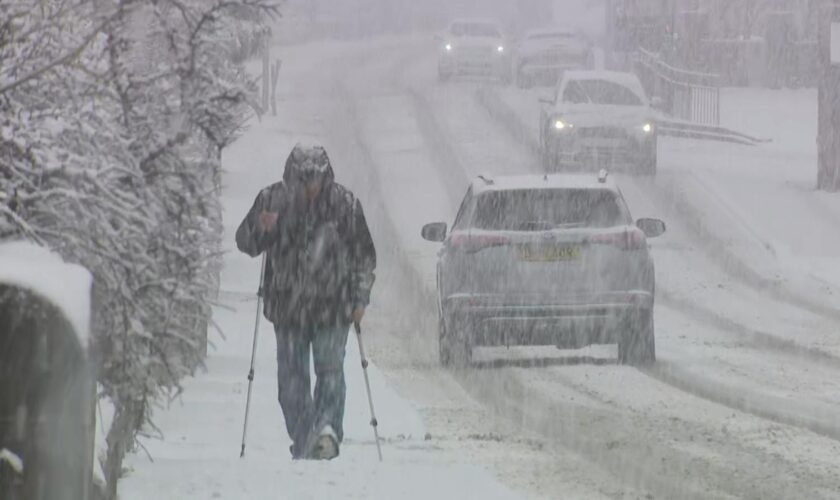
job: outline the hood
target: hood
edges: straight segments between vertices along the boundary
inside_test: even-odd
[[[334,181],[334,172],[330,160],[324,147],[320,145],[306,145],[298,143],[293,149],[287,159],[283,176],[283,181],[287,184],[299,184],[303,179],[317,175],[322,175],[326,186]]]
[[[556,114],[576,127],[621,126],[631,127],[640,125],[654,118],[654,114],[650,108],[646,106],[589,105],[563,105],[556,109]]]

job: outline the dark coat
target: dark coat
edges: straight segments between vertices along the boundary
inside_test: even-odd
[[[265,317],[277,326],[295,328],[306,325],[327,326],[350,322],[353,308],[368,305],[375,276],[376,252],[360,203],[350,191],[334,181],[334,173],[323,148],[306,149],[296,145],[286,164],[283,181],[262,189],[236,233],[237,248],[253,257],[267,251],[264,285]],[[321,155],[316,161],[322,161],[324,183],[320,195],[310,203],[303,195],[300,179],[314,156]],[[277,225],[268,232],[260,231],[258,219],[262,211],[279,213]]]

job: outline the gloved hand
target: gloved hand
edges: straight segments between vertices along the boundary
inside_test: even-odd
[[[361,322],[364,316],[365,312],[365,307],[363,306],[357,306],[354,310],[352,314],[352,319],[355,325],[356,324],[361,324]]]
[[[262,211],[258,217],[259,227],[261,231],[266,232],[270,232],[275,226],[278,220],[279,214],[274,212]]]

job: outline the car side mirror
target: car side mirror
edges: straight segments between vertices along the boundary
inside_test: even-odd
[[[636,221],[636,226],[649,238],[655,238],[660,236],[666,232],[666,225],[663,221],[658,219],[643,218]]]
[[[447,232],[447,224],[443,222],[426,224],[422,229],[421,234],[424,240],[434,242],[442,242],[445,240]]]

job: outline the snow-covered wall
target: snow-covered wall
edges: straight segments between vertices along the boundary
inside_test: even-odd
[[[75,330],[79,342],[83,349],[88,348],[90,337],[90,294],[92,283],[92,276],[84,267],[66,263],[57,255],[45,248],[29,243],[16,241],[0,244],[0,282],[27,289],[49,301],[59,308]]]

